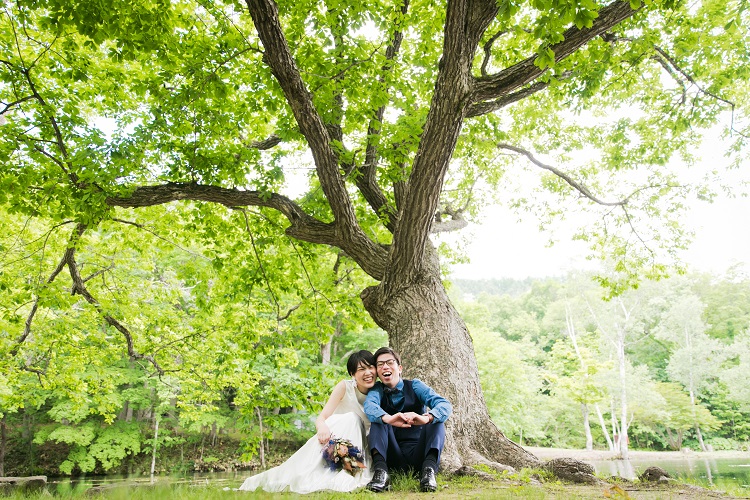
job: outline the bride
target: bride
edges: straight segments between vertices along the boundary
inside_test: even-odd
[[[366,440],[369,431],[370,423],[363,411],[365,396],[376,380],[375,360],[371,352],[364,350],[352,353],[347,362],[347,369],[353,379],[340,381],[334,388],[327,402],[316,421],[317,435],[312,437],[283,464],[246,479],[239,489],[251,491],[261,489],[270,492],[288,491],[302,494],[325,490],[348,492],[366,485],[372,477],[370,456]],[[354,475],[342,469],[333,471],[327,466],[321,452],[331,438],[339,438],[346,439],[365,453],[365,467]]]

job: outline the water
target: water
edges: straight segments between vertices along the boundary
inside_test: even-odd
[[[648,467],[655,466],[663,468],[675,479],[718,489],[730,489],[740,487],[750,489],[750,455],[746,458],[720,458],[716,459],[687,457],[682,459],[632,460],[609,460],[585,461],[593,466],[599,474],[634,479]],[[152,481],[149,476],[134,476],[109,475],[78,478],[49,478],[47,491],[65,495],[82,493],[93,487],[104,487],[121,483],[148,483]],[[155,476],[154,481],[160,484],[174,484],[209,485],[220,488],[237,488],[248,477],[258,471],[237,471],[235,472],[200,473],[185,475],[171,475]]]
[[[199,473],[180,475],[158,475],[153,478],[147,475],[116,475],[90,476],[70,478],[71,477],[48,478],[47,491],[56,494],[68,496],[81,494],[92,488],[104,488],[125,483],[130,484],[149,484],[156,483],[162,485],[176,485],[180,484],[193,485],[208,485],[219,488],[238,488],[245,478],[257,472],[243,471],[231,471],[229,472]]]
[[[722,458],[718,459],[704,458],[695,458],[647,460],[613,460],[585,461],[594,467],[597,473],[633,479],[651,466],[657,466],[667,471],[673,478],[709,487],[725,488],[738,486],[750,489],[750,455],[746,458]]]

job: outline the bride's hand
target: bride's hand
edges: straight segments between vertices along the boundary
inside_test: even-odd
[[[320,444],[326,444],[329,440],[331,436],[331,432],[328,426],[324,423],[318,426],[317,438]]]

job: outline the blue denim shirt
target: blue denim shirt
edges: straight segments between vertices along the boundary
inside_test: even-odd
[[[416,396],[421,403],[431,409],[429,411],[434,417],[433,423],[445,422],[449,418],[452,413],[452,405],[446,399],[439,395],[430,387],[418,379],[412,379],[412,387]],[[364,404],[364,411],[370,421],[377,423],[382,423],[382,416],[387,414],[380,405],[384,392],[384,385],[378,381],[373,388],[368,391]],[[390,395],[391,402],[395,408],[403,409],[404,400],[403,389],[404,383],[402,378],[396,385],[396,391]]]

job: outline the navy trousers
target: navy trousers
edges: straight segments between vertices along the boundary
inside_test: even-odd
[[[436,449],[438,453],[438,464],[442,449],[444,445],[446,432],[444,423],[434,423],[406,428],[393,427],[392,425],[381,423],[372,423],[368,438],[370,450],[379,452],[385,459],[389,469],[421,471],[423,462],[429,450]]]

